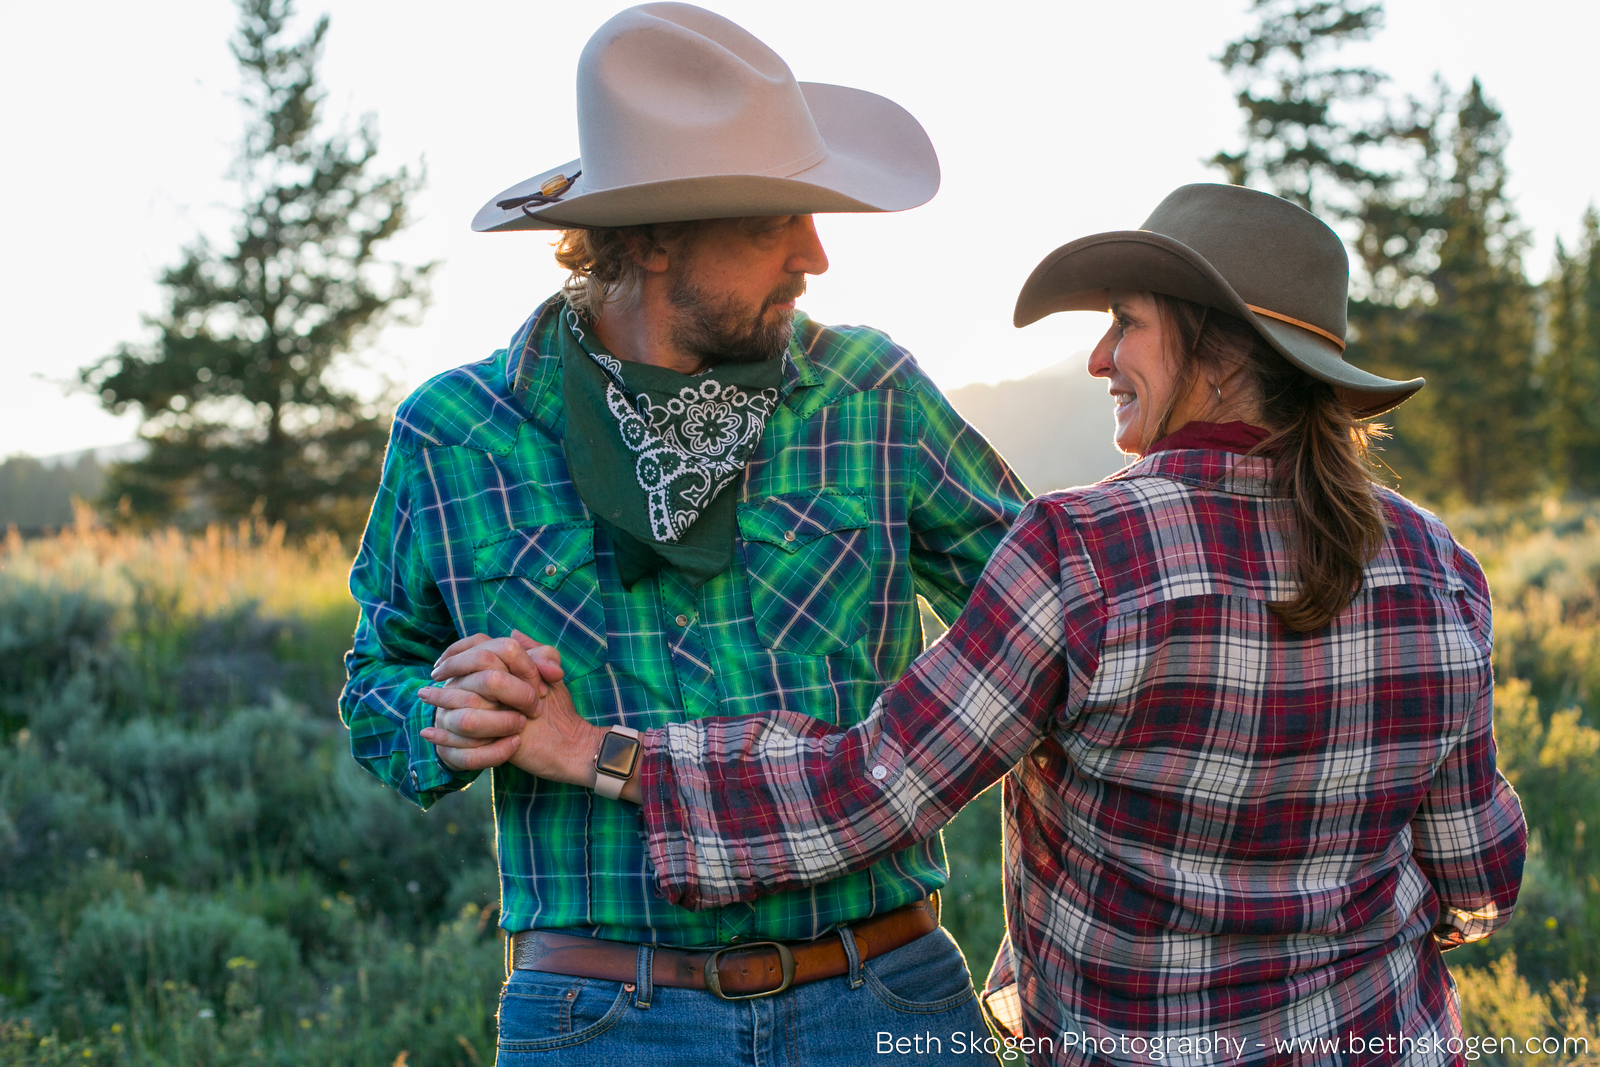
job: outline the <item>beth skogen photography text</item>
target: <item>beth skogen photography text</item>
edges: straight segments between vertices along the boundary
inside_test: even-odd
[[[147,10],[96,2],[0,11],[9,112],[0,474],[0,1062],[17,1065],[466,1067],[603,1064],[1563,1064],[1600,1063],[1600,867],[1586,834],[1600,819],[1600,156],[1595,4],[1545,0],[1513,13],[1482,0],[1234,0],[1002,3],[957,14],[877,1],[536,6],[493,0],[400,12],[375,0],[179,0]]]

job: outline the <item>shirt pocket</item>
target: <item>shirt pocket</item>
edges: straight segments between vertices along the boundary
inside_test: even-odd
[[[584,675],[604,664],[607,654],[606,621],[594,556],[593,522],[570,522],[515,529],[475,548],[474,569],[481,588],[489,635],[500,638],[515,628],[542,643],[555,646],[561,654],[564,671],[571,677]]]
[[[812,655],[827,655],[860,640],[867,627],[870,596],[871,514],[865,498],[841,492],[811,492],[776,496],[738,506],[738,520],[757,634],[766,648]]]

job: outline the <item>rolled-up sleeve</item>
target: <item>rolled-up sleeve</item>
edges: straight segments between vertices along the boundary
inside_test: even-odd
[[[1456,565],[1468,584],[1462,607],[1481,649],[1481,682],[1477,699],[1457,744],[1436,771],[1430,789],[1412,821],[1413,856],[1440,899],[1440,913],[1434,936],[1450,947],[1482,939],[1510,921],[1520,886],[1527,838],[1524,814],[1513,788],[1497,768],[1492,718],[1493,680],[1489,657],[1492,630],[1488,590],[1477,564],[1462,551]]]
[[[453,622],[427,568],[415,521],[406,470],[411,457],[391,440],[381,482],[351,575],[350,589],[361,611],[352,647],[346,656],[347,683],[340,697],[340,715],[350,731],[352,754],[364,768],[424,809],[446,793],[466,787],[479,772],[457,772],[439,761],[435,747],[420,737],[420,732],[433,724],[434,708],[416,698],[417,690],[432,683],[429,674],[438,656],[457,636]]]
[[[1104,620],[1103,599],[1076,534],[1063,533],[1047,502],[1031,504],[993,555],[965,610],[947,635],[919,658],[901,680],[883,692],[868,719],[842,733],[806,715],[790,713],[680,723],[646,733],[641,774],[648,845],[662,891],[669,900],[690,908],[710,907],[832,879],[932,835],[972,798],[1007,772],[1071,706],[1082,701],[1095,668]]]

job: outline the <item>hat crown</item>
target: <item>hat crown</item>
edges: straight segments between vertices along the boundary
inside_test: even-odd
[[[1269,193],[1232,185],[1194,184],[1178,188],[1161,202],[1140,228],[1177,240],[1207,260],[1247,304],[1307,322],[1342,339],[1346,334],[1349,275],[1348,255],[1338,235],[1317,217],[1289,201]]]
[[[577,81],[579,142],[586,190],[601,190],[690,177],[730,174],[792,176],[821,162],[829,153],[790,67],[772,49],[732,21],[690,4],[665,2],[635,6],[614,16],[593,35],[579,59]]]
[[[702,219],[842,212],[900,211],[926,202],[939,189],[939,162],[925,131],[905,109],[878,94],[844,86],[796,81],[789,67],[772,49],[731,21],[688,3],[662,2],[631,7],[610,19],[592,36],[579,58],[576,90],[580,155],[505,189],[479,209],[471,225],[480,233],[525,229],[609,228]]]

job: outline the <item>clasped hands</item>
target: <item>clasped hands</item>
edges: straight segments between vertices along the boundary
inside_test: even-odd
[[[445,650],[430,673],[436,684],[419,690],[418,697],[437,709],[435,725],[422,731],[422,737],[435,745],[441,762],[457,770],[478,770],[508,763],[538,777],[588,787],[594,783],[594,758],[605,730],[584,720],[576,711],[566,685],[558,651],[514,630],[510,637],[492,638],[480,633],[461,639]]]

